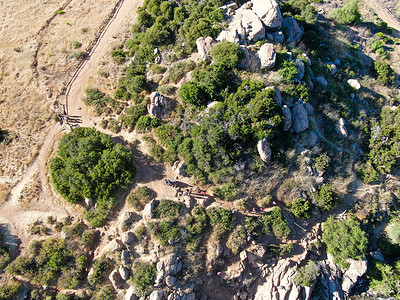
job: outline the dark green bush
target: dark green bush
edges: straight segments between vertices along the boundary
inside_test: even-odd
[[[178,226],[176,225],[174,221],[164,221],[160,223],[156,223],[152,224],[152,231],[154,234],[160,241],[162,246],[168,245],[169,241],[173,241],[174,242],[178,240],[180,238],[182,229]]]
[[[279,207],[275,207],[269,214],[262,216],[263,232],[268,235],[271,231],[277,238],[286,238],[290,235],[291,231],[281,209]]]
[[[333,255],[335,263],[340,267],[344,268],[348,266],[346,259],[350,258],[353,259],[363,259],[367,250],[368,240],[364,231],[360,228],[360,224],[356,219],[352,219],[339,221],[334,221],[331,216],[323,225],[322,241],[327,245],[327,252]]]
[[[291,211],[295,217],[295,218],[302,219],[307,219],[311,217],[311,208],[310,203],[308,200],[304,201],[300,198],[298,198],[290,205]]]
[[[133,272],[132,280],[135,290],[135,294],[139,296],[145,296],[149,294],[151,290],[151,286],[153,282],[157,272],[154,266],[142,263],[137,263],[134,265]]]
[[[327,184],[323,184],[319,189],[314,195],[317,203],[322,209],[326,211],[330,211],[332,209],[335,204],[335,196],[332,189],[331,185]]]
[[[111,267],[111,265],[108,259],[103,256],[104,257],[94,260],[92,268],[92,271],[88,279],[89,283],[92,285],[97,285],[103,283],[106,278],[107,273]]]
[[[156,218],[175,218],[180,216],[183,208],[181,203],[171,200],[161,200],[158,206],[153,212],[153,216]]]
[[[361,20],[361,16],[358,10],[358,8],[359,0],[348,0],[346,4],[341,8],[336,9],[332,10],[328,13],[328,17],[334,20],[339,24],[343,25],[346,24],[348,25],[353,24],[358,24]]]
[[[128,195],[127,199],[128,203],[133,207],[138,210],[142,210],[147,203],[152,199],[152,195],[153,193],[151,189],[150,189],[146,186],[138,186]]]
[[[230,201],[234,199],[237,195],[238,192],[237,191],[234,184],[232,183],[225,183],[220,187],[215,187],[213,190],[215,198],[216,197],[225,201]]]
[[[241,249],[247,242],[247,237],[245,228],[241,225],[238,225],[232,232],[229,237],[227,242],[226,245],[229,249],[231,249],[233,254],[237,254]]]
[[[320,271],[320,267],[316,262],[309,260],[306,265],[298,269],[298,270],[294,278],[294,282],[298,285],[305,287],[305,286],[310,287],[314,286],[315,283],[319,275]]]
[[[212,208],[207,209],[207,214],[210,220],[210,223],[213,227],[218,236],[220,236],[232,230],[236,219],[235,217],[230,210],[222,208],[210,207]]]
[[[393,70],[388,63],[387,63],[383,61],[375,61],[374,64],[374,69],[377,74],[377,78],[379,82],[385,85],[389,85],[392,84],[395,78],[395,74]]]
[[[238,66],[237,65],[242,55],[242,53],[239,45],[235,43],[229,42],[222,42],[216,44],[211,51],[211,55],[215,63],[220,63],[230,68],[234,68]]]

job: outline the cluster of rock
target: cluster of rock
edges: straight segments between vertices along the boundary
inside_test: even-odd
[[[150,94],[150,104],[147,105],[147,108],[149,115],[154,117],[161,118],[168,112],[169,107],[169,103],[166,97],[162,95],[157,92],[154,92]]]
[[[285,40],[290,43],[297,43],[305,32],[293,18],[283,18],[278,3],[274,0],[252,0],[242,5],[239,9],[236,3],[232,2],[222,7],[228,19],[229,26],[227,30],[223,30],[217,38],[218,41],[229,41],[244,45],[253,42],[267,38],[273,42],[281,43]],[[281,29],[282,28],[287,32],[287,36],[284,35]]]

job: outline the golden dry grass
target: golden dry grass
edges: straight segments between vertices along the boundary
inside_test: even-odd
[[[19,177],[37,154],[41,142],[48,128],[52,125],[50,108],[55,100],[62,83],[67,79],[67,75],[79,61],[68,58],[72,51],[85,51],[96,32],[109,13],[113,10],[117,0],[102,0],[94,2],[76,0],[60,2],[51,0],[42,1],[36,0],[29,1],[13,0],[0,2],[0,128],[9,132],[12,137],[12,142],[8,145],[0,144],[0,176],[6,176],[12,178]],[[79,49],[72,49],[72,44],[75,40],[83,44]],[[35,62],[36,52],[38,54],[37,77]],[[64,6],[64,14],[56,14]],[[87,28],[87,32],[83,32],[82,28]]]
[[[8,197],[10,189],[10,184],[6,183],[2,184],[0,184],[0,205],[6,201]]]

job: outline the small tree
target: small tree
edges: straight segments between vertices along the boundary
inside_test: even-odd
[[[345,259],[360,259],[364,258],[367,248],[368,240],[364,231],[360,228],[360,224],[356,219],[352,219],[340,221],[334,221],[331,216],[323,225],[322,241],[327,245],[327,252],[334,256],[334,262],[340,267],[345,269],[348,265]]]
[[[383,61],[375,61],[374,64],[374,69],[377,74],[377,79],[380,83],[384,85],[388,85],[392,84],[395,78],[395,74],[393,70],[388,63],[387,63]]]
[[[298,269],[298,270],[294,278],[295,285],[296,284],[302,286],[306,286],[310,287],[314,285],[318,276],[319,276],[320,271],[320,267],[316,262],[312,261],[308,261],[308,263],[304,266]]]

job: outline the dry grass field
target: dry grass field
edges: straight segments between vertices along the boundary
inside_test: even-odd
[[[117,0],[102,0],[98,1],[72,0],[62,2],[48,0],[42,1],[37,0],[31,1],[13,0],[0,2],[0,128],[8,132],[11,141],[9,145],[0,144],[0,185],[3,189],[6,184],[15,182],[38,153],[38,148],[49,127],[53,124],[51,108],[63,83],[66,79],[69,71],[73,70],[78,63],[77,59],[72,57],[76,51],[85,51],[101,25],[118,2]],[[77,47],[75,41],[82,46]]]

